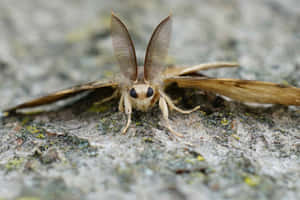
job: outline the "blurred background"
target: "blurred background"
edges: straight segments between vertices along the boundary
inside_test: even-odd
[[[118,131],[105,133],[99,124],[112,123],[111,118],[116,119],[118,128],[126,122],[122,114],[104,114],[104,121],[99,121],[100,117],[93,113],[89,118],[73,116],[69,112],[50,116],[41,116],[31,120],[27,126],[50,127],[39,122],[47,121],[56,132],[65,134],[76,144],[68,143],[67,138],[57,140],[53,137],[46,141],[48,135],[36,137],[23,132],[19,125],[28,124],[28,120],[12,120],[5,123],[0,120],[0,200],[12,199],[25,200],[50,199],[198,199],[300,199],[299,146],[299,113],[283,108],[267,110],[253,110],[233,103],[207,116],[201,112],[187,117],[180,115],[176,117],[177,127],[188,130],[188,138],[182,142],[170,141],[165,132],[149,123],[154,118],[156,124],[160,115],[147,114],[146,118],[140,117],[137,121],[147,121],[143,126],[136,124],[138,136],[119,136]],[[145,50],[151,34],[157,24],[172,12],[173,22],[172,38],[167,63],[188,66],[211,61],[238,61],[242,66],[238,69],[220,69],[207,72],[211,76],[269,81],[300,86],[300,0],[165,0],[161,1],[121,0],[50,0],[0,0],[0,109],[20,103],[38,96],[77,84],[100,79],[110,79],[118,70],[113,53],[110,35],[110,16],[112,10],[126,24],[135,45],[139,64],[143,64]],[[153,138],[147,139],[149,133],[144,128],[160,133]],[[53,143],[57,151],[46,151]],[[61,158],[53,162],[53,155]],[[36,128],[28,132],[36,132]],[[235,132],[230,129],[236,128]]]

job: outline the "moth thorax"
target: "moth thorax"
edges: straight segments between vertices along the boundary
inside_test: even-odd
[[[154,105],[157,100],[157,96],[156,93],[157,93],[156,89],[152,86],[148,84],[134,84],[129,90],[129,97],[133,107],[134,108],[138,110],[145,111],[149,109],[152,105]]]

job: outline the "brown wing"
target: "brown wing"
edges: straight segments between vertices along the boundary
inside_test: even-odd
[[[67,89],[63,90],[35,99],[31,101],[26,102],[22,104],[17,105],[17,106],[6,109],[2,112],[6,112],[7,114],[15,112],[20,109],[29,108],[33,108],[39,106],[41,106],[56,102],[57,101],[69,98],[87,91],[92,91],[96,89],[110,87],[115,88],[119,85],[118,84],[113,82],[106,82],[106,83],[98,81],[94,81],[96,82],[91,82],[86,84],[80,85]]]
[[[172,23],[171,16],[169,16],[163,20],[155,29],[148,44],[145,57],[144,70],[144,79],[147,81],[153,81],[163,72],[165,65],[165,59],[168,53],[168,51],[170,40],[171,35]]]
[[[166,68],[163,73],[165,77],[181,76],[186,75],[184,76],[197,74],[197,72],[206,70],[222,68],[233,67],[238,67],[239,65],[238,63],[230,62],[216,62],[212,63],[205,63],[188,67],[178,66],[171,66]]]
[[[132,81],[135,81],[137,78],[137,62],[136,58],[135,49],[133,43],[126,27],[119,18],[112,13],[111,20],[111,29],[112,41],[115,55],[120,67],[120,69],[123,75],[127,78]]]
[[[223,95],[236,100],[244,102],[263,103],[279,104],[290,105],[295,105],[300,106],[300,88],[289,86],[282,85],[268,82],[254,81],[249,80],[227,79],[205,78],[183,77],[174,77],[165,80],[165,84],[166,83],[176,82],[179,87],[194,88],[198,88],[205,91],[208,91]]]

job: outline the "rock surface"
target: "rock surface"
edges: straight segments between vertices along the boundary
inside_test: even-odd
[[[182,139],[173,138],[164,127],[158,107],[146,113],[134,112],[133,123],[126,136],[119,133],[126,121],[124,114],[117,112],[116,101],[88,109],[84,100],[72,106],[43,114],[5,118],[0,118],[0,200],[73,199],[181,199],[300,199],[300,112],[298,107],[270,106],[259,106],[255,107],[221,99],[213,102],[198,92],[191,90],[183,95],[184,107],[201,104],[202,110],[185,116],[176,112],[171,113],[172,126],[186,136]],[[1,0],[0,8],[0,108],[14,105],[38,96],[77,84],[93,80],[109,78],[118,71],[112,50],[109,27],[111,9],[126,23],[136,45],[138,62],[142,64],[146,45],[152,31],[162,18],[172,12],[174,27],[168,62],[180,65],[190,65],[212,61],[238,61],[242,67],[238,69],[223,69],[206,72],[211,76],[269,81],[300,86],[300,5],[298,0],[264,0],[242,1],[232,0],[192,1],[140,1],[136,0],[124,1],[86,0],[71,1]]]

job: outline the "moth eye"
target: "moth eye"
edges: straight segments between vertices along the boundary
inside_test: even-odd
[[[138,96],[135,89],[133,88],[131,88],[130,92],[130,96],[134,98],[137,98]]]
[[[146,97],[151,97],[152,96],[154,92],[152,88],[150,87],[149,86],[147,92]]]

